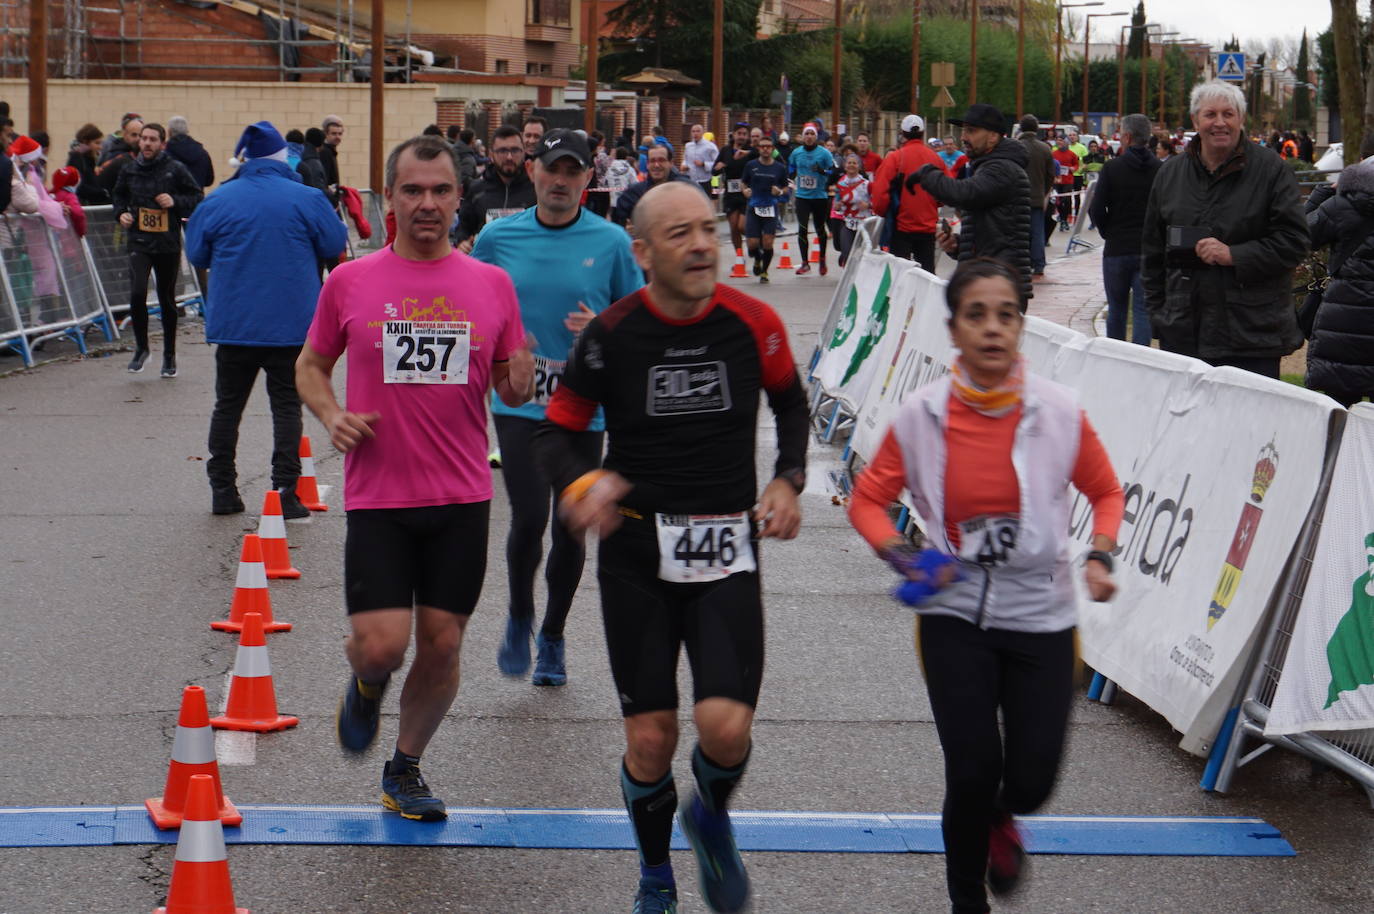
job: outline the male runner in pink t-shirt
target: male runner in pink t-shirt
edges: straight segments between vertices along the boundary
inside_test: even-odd
[[[387,161],[385,195],[397,218],[395,245],[330,272],[297,367],[297,383],[302,399],[328,429],[334,446],[345,453],[345,595],[352,631],[345,648],[353,673],[338,712],[338,736],[345,750],[362,753],[376,738],[382,695],[391,673],[403,664],[414,619],[416,654],[402,692],[397,750],[382,772],[383,805],[407,818],[430,821],[446,818],[445,805],[431,793],[419,771],[419,759],[456,695],[459,682],[458,658],[466,623],[478,600],[485,570],[491,479],[487,459],[485,392],[492,388],[511,407],[526,402],[533,394],[533,360],[511,280],[504,272],[451,250],[447,231],[460,199],[450,148],[438,137],[418,137],[397,146]],[[348,353],[346,407],[336,401],[330,378],[337,359]]]

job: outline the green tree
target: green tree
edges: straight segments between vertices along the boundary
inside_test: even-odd
[[[1311,105],[1311,91],[1308,86],[1312,81],[1309,57],[1309,43],[1306,29],[1304,27],[1295,68],[1299,84],[1296,89],[1294,100],[1294,122],[1297,127],[1306,129],[1311,128],[1313,116]]]
[[[1148,35],[1145,27],[1147,20],[1143,0],[1140,1],[1132,15],[1130,26],[1131,27],[1129,44],[1126,53],[1126,57],[1132,60],[1138,60],[1148,53]]]
[[[709,81],[710,71],[709,61],[713,29],[713,3],[700,0],[628,0],[607,13],[607,20],[615,24],[614,36],[619,39],[634,39],[635,50],[604,55],[599,62],[607,80],[633,73],[647,66],[683,69],[704,56],[708,63],[704,77],[700,72],[692,75]],[[724,43],[727,51],[755,42],[761,0],[724,0]]]
[[[1334,36],[1334,54],[1339,82],[1339,106],[1343,135],[1345,164],[1353,164],[1358,158],[1358,152],[1363,136],[1364,86],[1360,55],[1360,25],[1354,0],[1330,0],[1332,11],[1331,30]]]

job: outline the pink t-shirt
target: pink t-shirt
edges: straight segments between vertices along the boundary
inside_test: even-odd
[[[377,437],[364,440],[345,456],[345,509],[397,508],[480,502],[493,497],[488,455],[486,399],[494,361],[505,361],[523,342],[525,334],[512,281],[504,271],[457,252],[438,261],[410,261],[399,256],[390,248],[338,266],[325,281],[308,338],[313,349],[329,359],[347,353],[346,410],[357,413],[380,413],[373,427]],[[383,329],[387,321],[467,321],[471,326],[467,384],[384,383]]]

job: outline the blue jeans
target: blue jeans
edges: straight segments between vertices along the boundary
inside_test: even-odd
[[[1031,208],[1030,213],[1030,256],[1032,273],[1043,273],[1046,265],[1045,252],[1045,224],[1043,208]]]
[[[1146,346],[1150,345],[1152,335],[1148,314],[1146,310],[1141,269],[1141,257],[1137,254],[1103,257],[1104,286],[1108,303],[1107,334],[1110,338],[1124,340],[1127,321],[1127,308],[1131,308],[1132,322],[1132,342]]]

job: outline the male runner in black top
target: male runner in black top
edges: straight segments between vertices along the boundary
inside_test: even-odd
[[[724,190],[723,205],[729,227],[732,245],[735,250],[742,250],[747,199],[743,193],[742,178],[744,167],[751,160],[757,157],[757,151],[750,145],[750,131],[747,123],[739,123],[735,126],[732,142],[721,149],[712,170],[720,175]]]
[[[712,207],[697,187],[675,181],[650,190],[636,207],[634,254],[652,282],[592,320],[581,335],[535,440],[538,457],[561,494],[559,515],[573,532],[597,526],[603,539],[598,572],[610,661],[623,712],[628,746],[620,778],[640,851],[641,877],[634,912],[676,912],[676,893],[668,851],[676,793],[670,765],[678,739],[676,669],[680,646],[685,643],[694,681],[694,716],[699,738],[691,762],[698,790],[681,805],[680,822],[699,860],[703,895],[714,911],[740,911],[748,901],[749,881],[734,843],[726,805],[745,768],[763,667],[763,623],[757,543],[763,537],[793,538],[798,533],[808,431],[807,407],[781,320],[767,304],[716,282],[717,245]],[[775,476],[757,497],[754,456],[759,393],[765,392],[777,419],[778,454]],[[598,404],[604,408],[609,447],[602,470],[567,444],[589,423]]]

